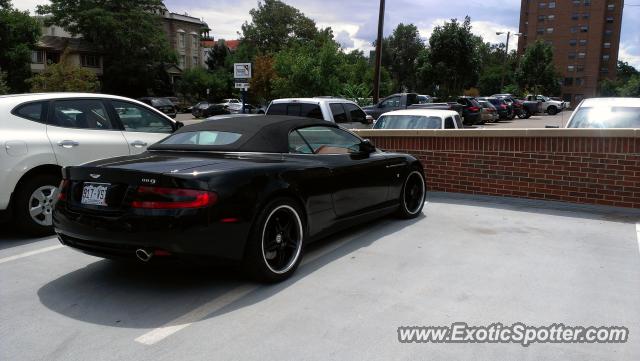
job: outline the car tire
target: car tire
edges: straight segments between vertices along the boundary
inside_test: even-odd
[[[400,218],[407,219],[417,218],[421,213],[426,199],[426,185],[423,172],[417,168],[412,168],[404,181],[399,201],[400,205],[397,214]]]
[[[558,109],[554,106],[550,106],[547,110],[547,113],[552,116],[556,115],[558,113]]]
[[[523,110],[521,117],[521,119],[529,119],[531,116],[531,114],[529,110],[525,109],[526,110]]]
[[[16,223],[19,229],[23,232],[33,236],[45,236],[53,233],[52,216],[53,204],[61,178],[62,177],[51,174],[40,174],[32,177],[19,186],[15,193],[14,214]]]
[[[304,252],[304,244],[307,237],[306,221],[300,206],[292,198],[280,197],[269,202],[262,210],[256,219],[247,244],[244,260],[244,268],[251,277],[261,282],[274,283],[283,281],[291,276],[300,264]]]

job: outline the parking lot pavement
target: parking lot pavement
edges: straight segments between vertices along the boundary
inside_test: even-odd
[[[514,128],[544,128],[547,126],[557,126],[561,128],[564,128],[570,117],[572,112],[571,110],[567,110],[552,116],[545,114],[539,114],[527,119],[522,119],[516,118],[512,120],[502,120],[496,123],[488,123],[482,126],[476,126],[479,127],[483,127],[487,129]]]
[[[12,225],[5,225],[0,233],[0,360],[163,360],[244,359],[274,360],[291,359],[456,359],[501,360],[528,359],[565,360],[640,360],[640,256],[637,227],[638,213],[528,201],[438,194],[431,195],[422,217],[408,222],[386,218],[333,237],[310,248],[299,271],[288,281],[274,285],[261,285],[246,281],[231,269],[195,269],[184,266],[145,267],[120,265],[59,247],[54,237],[29,241],[7,231]],[[558,323],[577,326],[627,326],[630,331],[628,344],[535,344],[525,347],[515,344],[404,344],[397,341],[397,326],[443,326],[460,321],[471,325],[510,324],[520,321],[536,327]]]

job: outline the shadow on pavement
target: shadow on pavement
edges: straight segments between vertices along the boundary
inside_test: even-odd
[[[126,264],[105,260],[101,260],[49,282],[38,290],[37,294],[42,304],[51,310],[68,317],[89,323],[130,328],[153,328],[161,326],[241,286],[252,283],[241,276],[237,269],[229,268],[198,268],[185,265],[170,265],[151,267],[139,264]],[[425,215],[413,220],[396,220],[385,218],[340,233],[307,246],[306,258],[322,255],[301,266],[291,278],[284,282],[272,285],[256,284],[254,289],[240,299],[205,317],[206,319],[260,302],[293,285],[307,276],[336,260],[371,244],[388,235],[398,232],[422,219]],[[331,249],[336,244],[340,244],[337,248]]]
[[[11,248],[50,239],[55,236],[53,235],[47,236],[39,238],[35,238],[25,234],[18,230],[13,223],[9,222],[0,223],[0,250]]]

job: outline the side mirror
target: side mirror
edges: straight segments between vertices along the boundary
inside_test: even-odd
[[[177,130],[183,127],[184,125],[184,123],[180,121],[176,121],[175,123],[176,129]]]
[[[374,152],[375,152],[376,149],[374,144],[368,139],[365,139],[360,143],[359,148],[360,152],[366,154],[370,154]]]
[[[363,123],[363,124],[367,124],[368,125],[373,124],[374,120],[374,118],[370,115],[366,115],[365,119]]]

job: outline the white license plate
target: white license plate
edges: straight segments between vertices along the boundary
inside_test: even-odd
[[[83,189],[81,201],[82,204],[91,205],[107,206],[105,201],[107,193],[108,188],[110,184],[102,183],[85,183]]]

